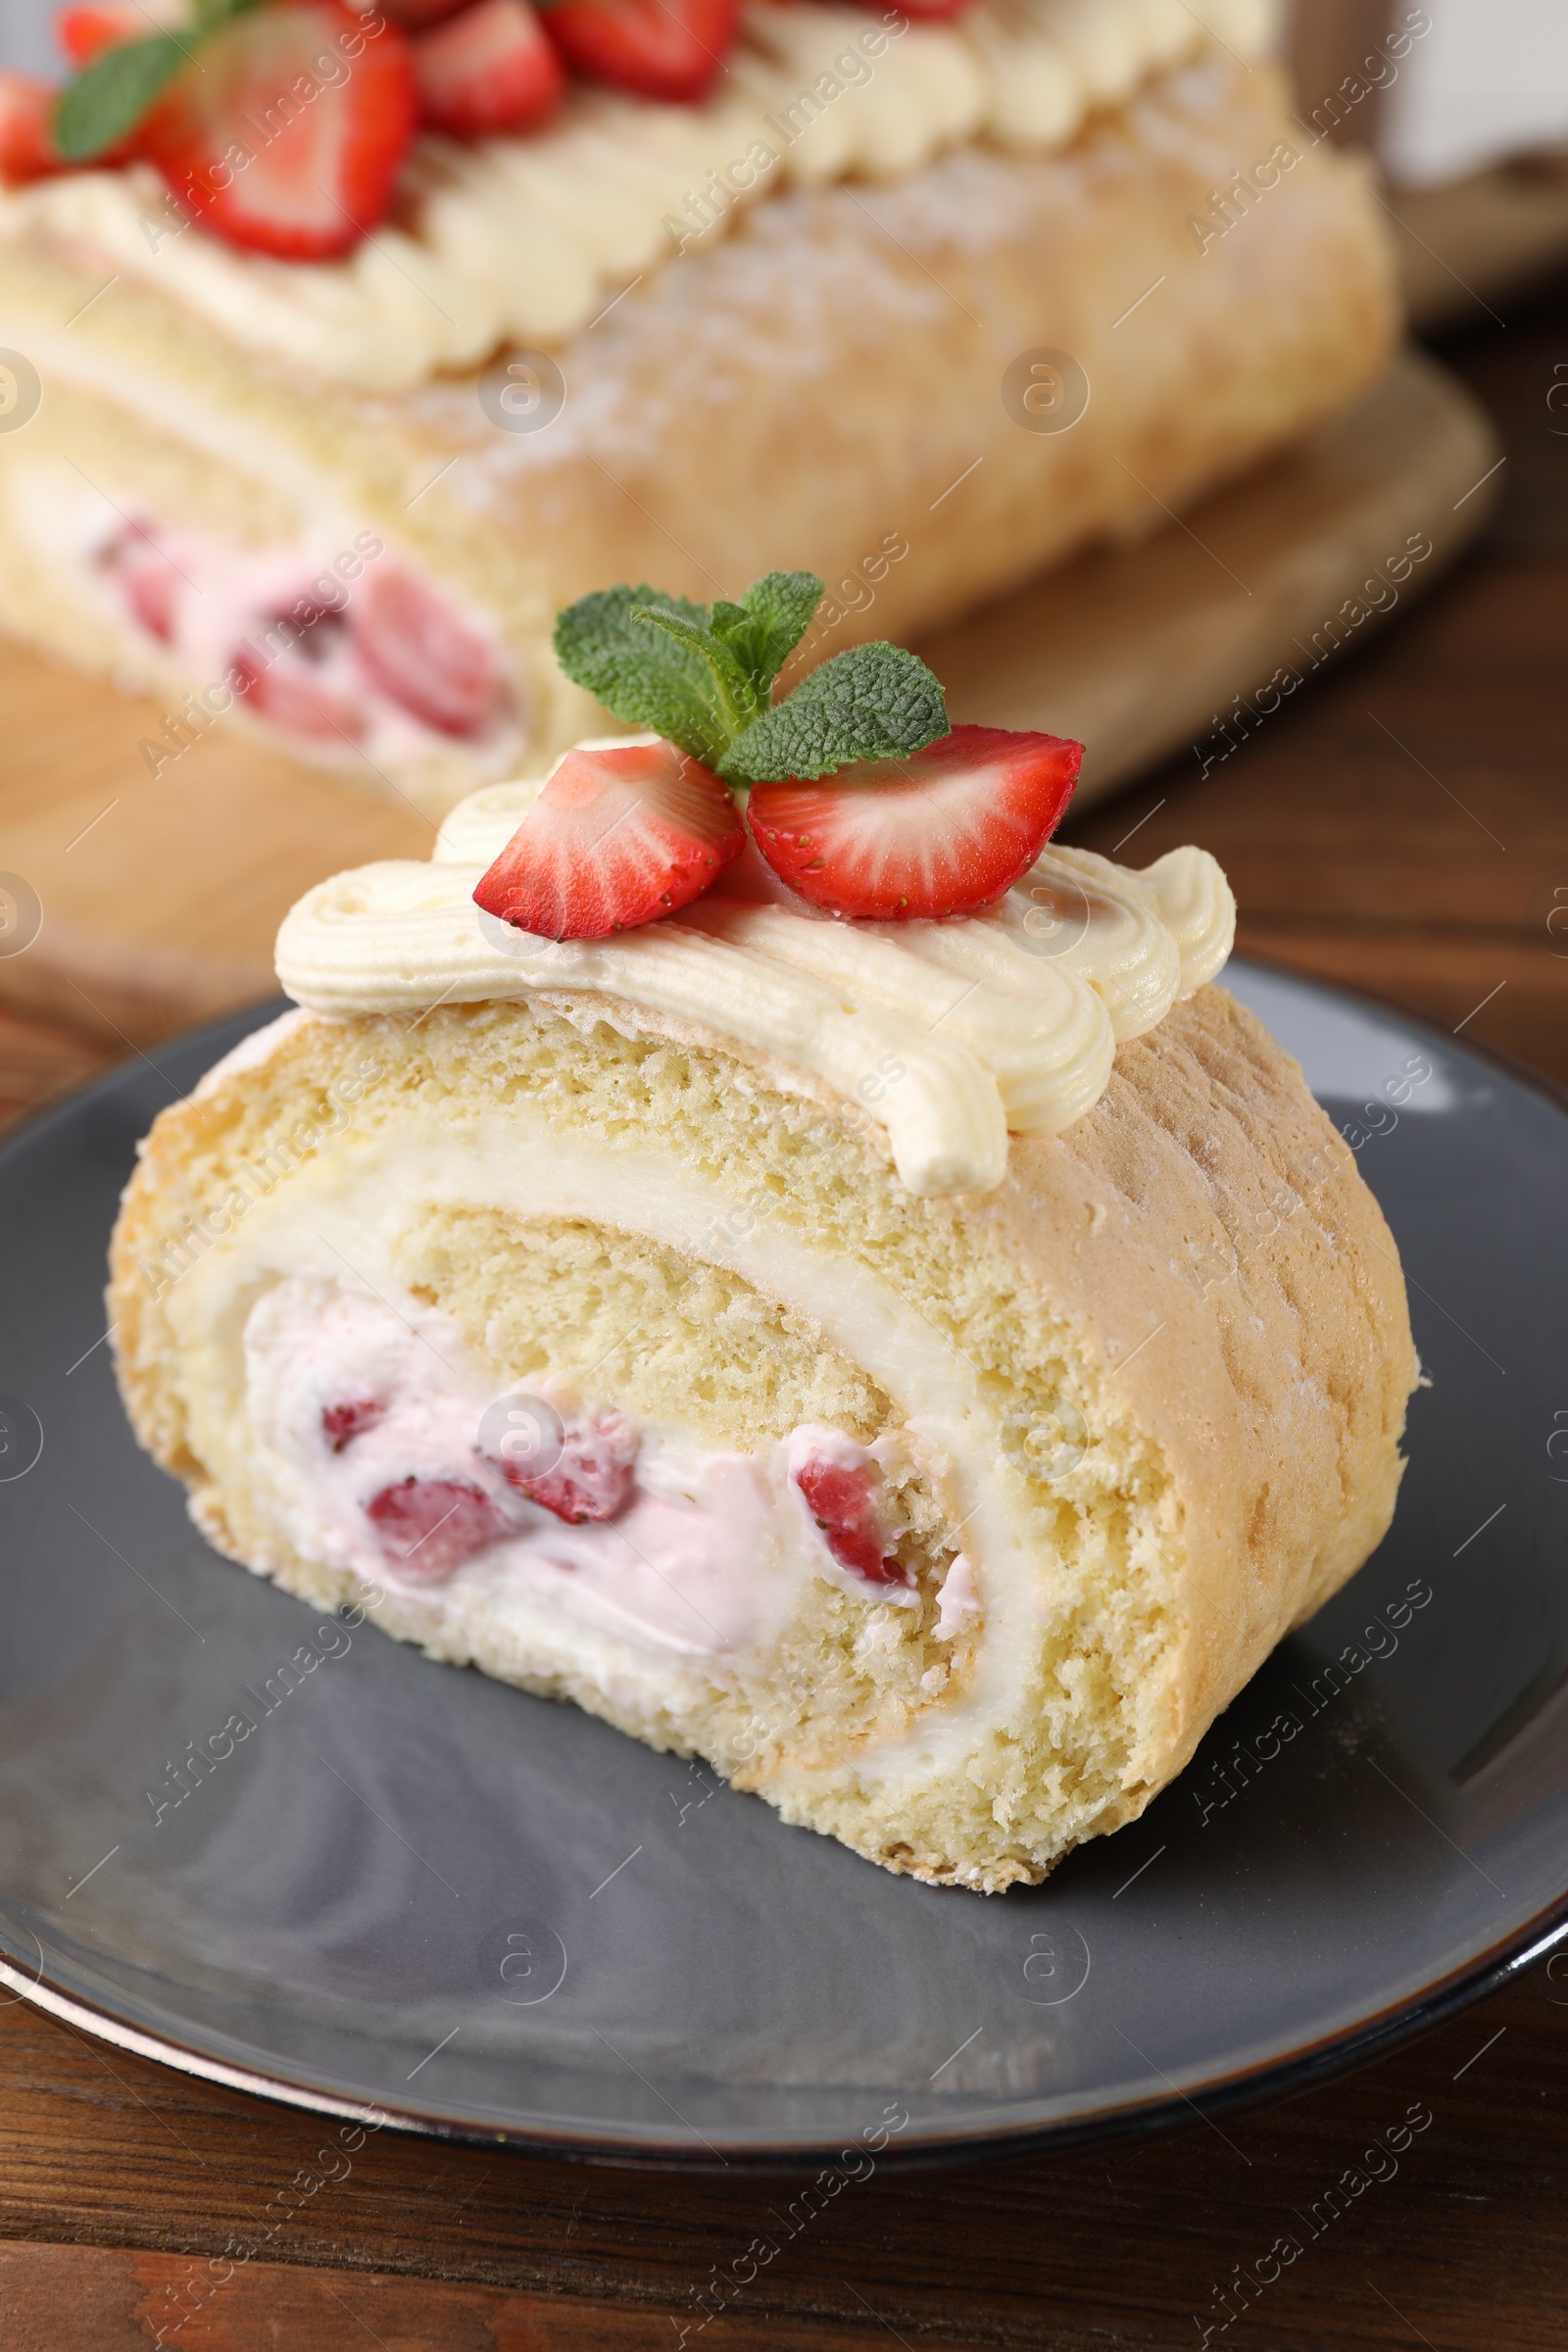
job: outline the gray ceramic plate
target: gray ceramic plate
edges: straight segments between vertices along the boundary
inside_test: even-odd
[[[33,1125],[0,1153],[0,1934],[8,1990],[177,2066],[325,2110],[373,2102],[413,2128],[641,2162],[794,2161],[898,2125],[887,2151],[929,2156],[1144,2124],[1298,2082],[1438,2014],[1568,1933],[1568,1116],[1552,1098],[1448,1039],[1350,998],[1237,963],[1228,978],[1303,1062],[1389,1213],[1410,1275],[1416,1334],[1432,1384],[1413,1400],[1407,1475],[1393,1534],[1349,1589],[1278,1651],[1142,1822],[1070,1857],[1046,1886],[989,1899],[902,1881],[583,1716],[332,1624],[211,1554],[186,1521],[179,1490],[137,1453],[115,1395],[99,1300],[105,1239],[137,1136],[259,1014],[157,1051]],[[176,1806],[172,1772],[193,1741],[230,1749]],[[295,1688],[279,1670],[307,1642],[321,1660]]]

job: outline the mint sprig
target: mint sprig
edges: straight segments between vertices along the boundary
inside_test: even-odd
[[[809,673],[781,703],[766,710],[740,734],[727,753],[718,771],[728,779],[752,783],[819,778],[850,762],[903,757],[951,732],[943,688],[928,666],[909,651],[880,640],[852,648]]]
[[[563,668],[625,723],[650,727],[735,785],[791,778],[818,778],[854,761],[905,756],[950,732],[941,683],[915,655],[883,642],[855,647],[822,664],[776,705],[769,700],[777,675],[805,633],[822,594],[822,582],[809,572],[773,572],[752,584],[738,604],[721,601],[708,608],[644,587],[621,586],[584,597],[559,615],[554,642]]]
[[[763,708],[779,672],[808,628],[823,593],[822,581],[809,572],[771,572],[752,584],[739,605],[716,601],[711,610],[710,627],[748,670]]]
[[[135,128],[171,81],[193,60],[200,42],[235,19],[264,4],[266,0],[197,0],[189,23],[105,49],[65,85],[52,116],[51,140],[62,161],[88,164],[114,149]]]
[[[86,164],[115,147],[136,126],[161,92],[190,59],[193,43],[190,33],[165,32],[105,50],[66,86],[56,106],[51,128],[52,143],[67,163]]]
[[[651,729],[710,765],[730,738],[714,697],[710,667],[685,641],[635,621],[633,612],[658,610],[701,632],[709,627],[707,608],[644,587],[621,586],[588,595],[563,612],[556,621],[554,644],[563,669],[626,723]]]

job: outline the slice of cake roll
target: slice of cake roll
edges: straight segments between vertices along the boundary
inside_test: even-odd
[[[333,79],[249,162],[195,182],[117,150],[0,193],[0,339],[10,391],[0,440],[0,626],[48,653],[158,698],[165,712],[138,752],[155,775],[215,724],[237,724],[436,817],[478,784],[541,765],[594,723],[593,706],[551,658],[553,612],[600,579],[662,576],[687,596],[731,595],[768,560],[812,567],[831,589],[806,661],[872,635],[928,632],[1092,541],[1135,536],[1332,415],[1382,371],[1397,329],[1391,265],[1363,170],[1293,121],[1263,0],[955,0],[947,24],[802,0],[753,0],[704,94],[678,102],[575,80],[546,118],[513,133],[420,129],[388,181],[385,216],[361,237],[347,200],[332,211],[313,145],[277,222],[261,211],[294,138],[355,104],[398,31],[329,30],[344,12],[313,0]],[[249,151],[272,117],[261,100],[210,134],[218,156]]]
[[[649,756],[640,744],[567,760],[550,783],[484,792],[453,816],[434,863],[375,865],[323,884],[284,923],[278,969],[300,1007],[250,1040],[155,1124],[123,1200],[110,1296],[122,1389],[141,1443],[188,1487],[193,1516],[216,1547],[319,1608],[359,1603],[386,1633],[536,1692],[572,1700],[654,1746],[703,1756],[737,1786],[895,1872],[989,1891],[1039,1879],[1074,1844],[1136,1818],[1276,1642],[1355,1572],[1390,1523],[1414,1359],[1397,1254],[1378,1206],[1290,1056],[1212,980],[1230,949],[1235,907],[1213,859],[1184,849],[1136,873],[1083,852],[1046,850],[967,919],[835,920],[769,886],[757,786],[747,849],[701,898],[642,926],[552,941],[474,906],[567,776],[580,803],[593,760]]]

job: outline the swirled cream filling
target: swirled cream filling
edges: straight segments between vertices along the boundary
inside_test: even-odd
[[[440,1655],[467,1645],[528,1678],[589,1666],[628,1712],[656,1712],[687,1673],[703,1689],[775,1653],[780,1631],[816,1584],[844,1591],[892,1632],[916,1615],[908,1593],[842,1568],[794,1482],[805,1457],[844,1453],[854,1462],[913,1457],[929,1466],[947,1526],[964,1533],[944,1584],[938,1645],[962,1638],[982,1615],[987,1634],[963,1692],[916,1716],[907,1733],[858,1747],[856,1768],[877,1780],[924,1782],[962,1763],[994,1718],[1015,1714],[1051,1605],[1025,1488],[1008,1461],[990,1383],[922,1311],[878,1275],[786,1227],[736,1216],[736,1198],[643,1138],[610,1150],[555,1128],[539,1104],[478,1109],[470,1118],[416,1102],[368,1150],[320,1152],[267,1195],[168,1294],[195,1452],[220,1486],[265,1493],[269,1518],[305,1557],[370,1577]],[[568,1525],[550,1508],[534,1509],[503,1474],[514,1396],[496,1399],[494,1378],[450,1318],[408,1286],[407,1238],[425,1217],[476,1202],[526,1222],[560,1218],[648,1240],[743,1275],[759,1294],[804,1319],[891,1399],[899,1421],[889,1438],[858,1446],[830,1428],[803,1426],[741,1456],[671,1423],[641,1427],[629,1489],[609,1518]],[[601,1427],[619,1397],[609,1369],[576,1401]],[[569,1428],[574,1399],[548,1387]]]
[[[464,1604],[498,1614],[537,1610],[656,1650],[693,1657],[767,1647],[798,1603],[802,1585],[815,1575],[867,1603],[914,1606],[917,1593],[902,1581],[853,1575],[836,1558],[795,1477],[802,1463],[842,1459],[870,1483],[877,1454],[830,1428],[804,1427],[748,1454],[702,1445],[676,1427],[631,1427],[618,1413],[593,1420],[532,1393],[518,1399],[513,1429],[489,1438],[494,1394],[451,1318],[411,1298],[394,1308],[380,1288],[284,1274],[258,1298],[243,1323],[246,1437],[288,1538],[305,1556],[403,1589],[434,1593],[461,1577]],[[945,1614],[960,1626],[972,1578],[967,1564]],[[376,1267],[377,1286],[397,1281],[391,1269]]]
[[[1274,38],[1277,0],[980,0],[957,22],[939,25],[806,0],[749,0],[739,40],[713,95],[697,107],[651,104],[608,90],[578,88],[548,126],[532,135],[463,145],[426,133],[410,153],[395,217],[339,263],[300,264],[245,253],[183,222],[158,175],[145,166],[66,173],[0,195],[0,238],[82,252],[167,295],[234,342],[310,374],[371,391],[400,390],[445,370],[466,370],[505,345],[557,345],[588,324],[610,297],[727,226],[746,205],[793,183],[904,177],[949,147],[977,138],[1028,154],[1064,149],[1093,111],[1123,102],[1152,77],[1214,43],[1243,58],[1264,53]]]
[[[1197,847],[1178,848],[1139,872],[1088,851],[1050,847],[994,909],[956,922],[836,923],[776,889],[753,853],[686,912],[606,940],[554,943],[517,930],[476,908],[471,893],[541,789],[533,780],[482,789],[451,812],[430,862],[385,861],[339,874],[308,893],[286,916],[277,940],[277,976],[297,1004],[332,1015],[416,1011],[436,1003],[521,1001],[541,991],[584,991],[612,1001],[615,1020],[638,1008],[682,1020],[834,1089],[885,1133],[901,1181],[923,1198],[992,1190],[1005,1175],[1008,1133],[1057,1133],[1093,1107],[1108,1080],[1117,1044],[1145,1034],[1220,970],[1234,942],[1235,902],[1218,862]]]

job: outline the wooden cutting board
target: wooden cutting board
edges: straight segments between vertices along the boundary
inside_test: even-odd
[[[1241,736],[1219,723],[1280,668],[1305,682],[1337,634],[1353,643],[1433,582],[1486,517],[1500,455],[1490,422],[1460,384],[1430,361],[1409,353],[1368,397],[1298,449],[1173,522],[1152,503],[1152,535],[1135,546],[1083,558],[921,648],[947,686],[954,718],[1071,733],[1090,746],[1078,806],[1190,745],[1195,777]],[[7,955],[0,921],[0,999],[109,1036],[140,1043],[274,993],[270,947],[281,915],[305,889],[335,870],[376,858],[427,856],[432,830],[411,814],[218,728],[153,780],[137,748],[161,723],[156,708],[0,645],[0,703],[6,729],[0,788],[0,872],[22,877],[41,906],[41,924],[25,951]],[[1415,538],[1432,549],[1396,586],[1373,586],[1385,614],[1369,610],[1364,593]]]

